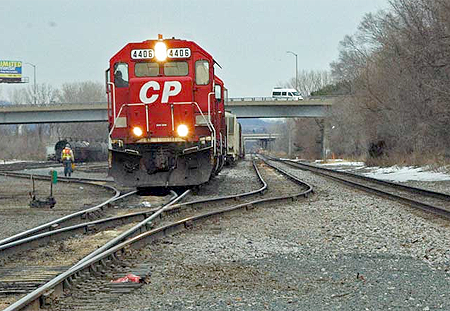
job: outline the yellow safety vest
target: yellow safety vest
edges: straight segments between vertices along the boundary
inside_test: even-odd
[[[65,148],[64,150],[63,148],[62,154],[63,152],[62,158],[65,159],[71,159],[71,150],[67,148]]]

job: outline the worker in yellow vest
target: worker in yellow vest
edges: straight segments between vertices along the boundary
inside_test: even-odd
[[[69,144],[66,144],[66,146],[62,151],[61,158],[63,163],[64,169],[64,174],[67,178],[68,175],[70,178],[72,171],[72,165],[74,162],[74,154]]]

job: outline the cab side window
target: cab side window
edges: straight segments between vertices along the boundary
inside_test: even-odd
[[[129,76],[128,75],[128,64],[126,63],[116,63],[114,66],[114,83],[116,88],[128,87]]]
[[[206,60],[199,60],[195,62],[195,76],[196,84],[199,85],[205,85],[209,84],[209,62]]]
[[[215,85],[215,98],[219,101],[223,100],[222,99],[222,89],[221,85]]]

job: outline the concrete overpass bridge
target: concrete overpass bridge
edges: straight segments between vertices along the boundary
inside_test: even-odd
[[[262,133],[250,133],[252,134],[247,133],[243,133],[242,136],[245,141],[250,141],[255,140],[253,141],[260,140],[268,140],[272,141],[277,139],[281,137],[281,135],[280,134]]]
[[[94,102],[92,103],[69,103],[61,104],[57,103],[45,105],[16,105],[0,106],[0,125],[16,124],[57,123],[88,122],[107,122],[107,102]],[[312,98],[300,101],[284,100],[275,100],[272,98],[248,98],[233,98],[227,101],[225,108],[232,113],[236,114],[238,118],[284,118],[303,117],[326,118],[333,102],[333,98]]]
[[[290,100],[274,99],[270,97],[245,97],[243,98],[230,98],[226,104],[226,110],[234,114],[239,118],[282,118],[305,117],[323,118],[327,117],[334,100],[334,97],[316,97],[298,101]]]
[[[45,105],[16,105],[0,106],[0,125],[51,123],[95,122],[108,122],[107,106],[107,102],[93,102],[91,103],[56,103]],[[290,100],[274,99],[270,97],[245,97],[243,98],[231,98],[226,102],[225,109],[241,118],[301,118],[308,117],[326,119],[330,113],[331,107],[335,99],[334,97],[313,97],[298,101]],[[327,135],[327,126],[323,126],[322,135],[322,154],[326,155]]]
[[[261,133],[243,133],[242,136],[244,143],[250,141],[258,141],[262,147],[262,148],[270,150],[272,144],[270,143],[281,137],[281,134]]]

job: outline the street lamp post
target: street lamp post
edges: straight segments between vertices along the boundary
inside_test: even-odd
[[[288,54],[293,54],[295,56],[296,64],[296,68],[295,72],[296,76],[296,81],[295,88],[298,92],[298,55],[295,53],[291,51],[287,51]]]
[[[33,87],[34,91],[34,104],[37,104],[37,90],[36,86],[37,88],[36,81],[36,65],[33,64],[28,62],[25,62],[25,64],[27,64],[33,67],[34,76],[34,80],[33,84],[34,83]]]
[[[288,157],[290,158],[292,155],[292,140],[291,125],[289,121],[288,120],[287,126],[288,124]],[[296,64],[295,74],[296,74],[295,86],[295,90],[298,91],[298,55],[295,53],[291,51],[287,51],[288,54],[291,54],[295,56]]]

